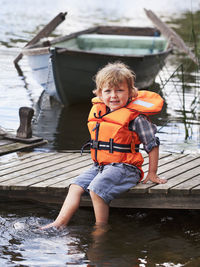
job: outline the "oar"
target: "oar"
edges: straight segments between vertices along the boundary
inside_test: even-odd
[[[150,10],[144,9],[146,14],[151,20],[154,24],[168,40],[178,48],[187,54],[193,61],[195,63],[198,65],[200,65],[199,64],[198,60],[194,54],[179,35],[165,23],[160,20],[161,19],[157,17],[154,12]]]
[[[52,32],[61,22],[65,20],[65,15],[66,17],[67,12],[63,13],[61,12],[46,25],[36,36],[25,45],[25,47],[29,45],[32,45],[38,42],[41,38],[48,37]],[[23,53],[21,53],[15,58],[14,63],[14,64],[17,70],[19,75],[22,76],[23,74],[21,69],[18,63],[22,58],[23,57]]]

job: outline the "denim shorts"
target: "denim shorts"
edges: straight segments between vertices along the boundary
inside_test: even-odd
[[[134,186],[139,182],[141,173],[139,169],[135,166],[129,165],[122,163],[113,163],[104,166],[101,169],[98,165],[96,166],[95,164],[90,168],[77,177],[72,183],[80,186],[87,192],[92,191],[102,198],[108,205],[112,200],[122,193],[127,191]]]

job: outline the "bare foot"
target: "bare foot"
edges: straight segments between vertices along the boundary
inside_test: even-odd
[[[55,222],[48,224],[39,228],[42,230],[45,230],[51,228],[55,228],[60,229],[64,228],[65,225],[61,225]]]
[[[94,227],[94,231],[92,232],[92,236],[94,237],[98,237],[103,235],[110,230],[111,227],[109,226],[111,225],[105,224],[101,225],[95,225]]]

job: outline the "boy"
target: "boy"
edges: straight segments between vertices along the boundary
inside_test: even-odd
[[[143,177],[143,172],[141,167],[144,159],[138,149],[138,144],[143,143],[145,149],[149,156],[149,169],[144,183],[150,180],[156,183],[166,183],[166,180],[161,179],[157,176],[157,172],[159,148],[159,139],[155,137],[156,127],[148,119],[144,114],[153,114],[157,113],[162,109],[163,101],[161,97],[153,92],[145,91],[138,92],[134,85],[135,75],[124,63],[117,62],[112,64],[108,64],[97,73],[96,78],[96,84],[97,88],[94,92],[97,96],[93,101],[93,106],[90,112],[88,122],[88,126],[91,137],[90,145],[91,149],[91,154],[94,164],[90,169],[79,175],[71,185],[68,194],[57,218],[54,222],[41,228],[44,229],[51,227],[59,227],[67,225],[73,215],[78,208],[80,203],[81,195],[86,191],[90,193],[94,209],[97,226],[102,226],[107,224],[109,215],[109,204],[112,199],[136,185]]]

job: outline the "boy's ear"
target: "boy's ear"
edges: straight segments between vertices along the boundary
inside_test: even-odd
[[[138,96],[138,90],[135,86],[135,89],[134,87],[135,91],[133,91],[130,93],[130,97],[135,98]]]

